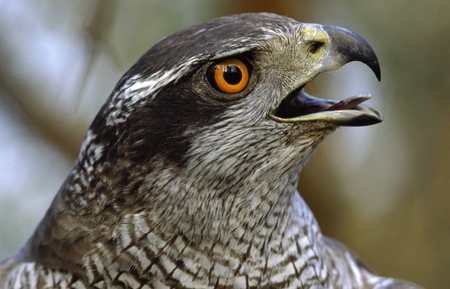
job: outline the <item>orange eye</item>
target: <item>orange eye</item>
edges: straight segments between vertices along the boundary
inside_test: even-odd
[[[249,70],[246,64],[242,61],[238,59],[227,59],[222,61],[221,61],[216,64],[211,66],[208,75],[209,80],[212,86],[221,92],[229,94],[237,93],[243,91],[246,87],[249,81]]]

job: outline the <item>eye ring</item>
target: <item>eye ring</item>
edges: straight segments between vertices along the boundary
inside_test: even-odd
[[[211,85],[217,90],[223,93],[229,94],[233,94],[238,93],[244,90],[247,86],[249,82],[250,74],[250,70],[247,64],[243,61],[239,59],[235,58],[228,59],[222,60],[214,64],[209,67],[208,75],[208,79]]]

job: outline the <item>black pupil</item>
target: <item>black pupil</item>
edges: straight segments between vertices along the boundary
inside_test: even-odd
[[[225,80],[228,84],[234,85],[238,84],[241,80],[242,79],[242,75],[241,71],[237,66],[233,65],[228,65],[230,66],[227,66],[223,73],[223,76]]]

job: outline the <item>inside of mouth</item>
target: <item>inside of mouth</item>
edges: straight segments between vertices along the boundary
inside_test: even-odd
[[[323,111],[332,106],[336,103],[331,100],[322,99],[312,100],[309,98],[307,102],[303,92],[304,86],[301,86],[293,91],[285,98],[283,100],[277,108],[272,114],[280,118],[292,118],[310,114]]]
[[[347,110],[358,109],[357,106],[361,103],[371,98],[371,94],[359,94],[339,101],[328,99],[317,98],[307,95],[304,91],[304,86],[303,86],[296,89],[287,96],[274,111],[272,114],[279,118],[286,119],[299,117],[314,113],[326,111]]]

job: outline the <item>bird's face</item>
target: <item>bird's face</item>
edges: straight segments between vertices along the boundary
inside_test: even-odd
[[[169,199],[193,213],[207,201],[223,199],[230,195],[240,196],[243,206],[263,191],[281,191],[288,187],[294,192],[299,172],[320,141],[339,125],[367,125],[382,121],[378,111],[357,106],[369,96],[356,96],[340,102],[316,98],[306,94],[302,88],[321,72],[336,69],[351,61],[360,61],[367,64],[379,78],[378,62],[372,49],[362,38],[343,28],[301,23],[285,17],[269,14],[244,14],[216,19],[181,31],[162,40],[150,49],[122,78],[92,125],[84,146],[86,152],[82,157],[94,156],[89,163],[115,161],[102,171],[110,186],[145,197],[155,206],[166,206]],[[110,145],[101,144],[105,139],[109,139]]]

